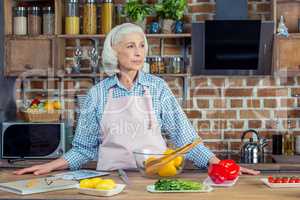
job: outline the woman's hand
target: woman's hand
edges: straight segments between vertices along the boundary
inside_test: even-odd
[[[40,175],[47,174],[55,170],[65,169],[68,168],[68,162],[62,158],[58,158],[60,159],[57,159],[48,163],[43,164],[39,165],[36,165],[26,168],[14,171],[13,174],[17,175],[21,175],[29,173],[31,173],[35,175]]]
[[[260,173],[260,171],[257,171],[255,170],[242,167],[240,167],[240,173],[243,174],[255,175],[259,175]]]

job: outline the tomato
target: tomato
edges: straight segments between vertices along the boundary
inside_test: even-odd
[[[274,178],[271,176],[268,177],[268,182],[270,183],[274,183]]]
[[[300,183],[300,178],[296,178],[295,181],[295,183]]]
[[[281,183],[288,183],[289,182],[289,178],[288,177],[284,177],[282,178],[281,179]]]
[[[295,183],[296,179],[294,179],[293,177],[289,179],[289,183]]]
[[[280,178],[275,178],[274,183],[282,183],[282,179]]]

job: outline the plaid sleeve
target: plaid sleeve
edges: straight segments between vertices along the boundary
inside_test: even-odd
[[[99,145],[99,124],[97,120],[98,118],[96,114],[95,104],[96,104],[96,89],[91,89],[86,98],[82,108],[80,110],[80,114],[74,138],[72,143],[72,147],[63,157],[68,163],[71,170],[79,169],[82,165],[95,157],[97,153]]]
[[[181,108],[172,92],[166,83],[164,83],[164,87],[161,94],[161,108],[162,128],[168,135],[170,137],[171,141],[177,148],[182,146],[193,141],[197,137],[199,137],[196,131]],[[209,149],[202,144],[200,144],[193,148],[187,155],[187,159],[188,159],[194,162],[194,164],[201,168],[206,168],[209,161],[214,155]]]

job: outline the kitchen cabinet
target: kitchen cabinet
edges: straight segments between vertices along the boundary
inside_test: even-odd
[[[290,34],[287,38],[280,36],[276,35],[274,40],[273,59],[273,70],[275,75],[284,76],[296,76],[300,74],[300,29],[299,25],[300,13],[300,0],[272,0],[272,16],[275,23],[274,32],[276,34],[280,16],[284,16],[285,24],[286,25]]]

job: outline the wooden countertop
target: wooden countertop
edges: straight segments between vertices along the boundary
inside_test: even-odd
[[[230,188],[215,188],[211,193],[195,193],[155,194],[147,192],[145,188],[149,184],[153,184],[155,180],[142,177],[138,172],[127,172],[130,182],[130,183],[121,194],[111,197],[98,197],[79,194],[77,190],[73,189],[58,191],[22,196],[0,191],[0,199],[71,199],[98,199],[139,200],[137,199],[153,200],[157,199],[161,200],[170,199],[174,200],[195,199],[199,200],[203,199],[226,200],[231,200],[235,199],[240,200],[258,200],[256,199],[270,200],[279,199],[277,200],[297,199],[299,200],[300,196],[300,188],[278,189],[271,189],[267,187],[260,182],[259,178],[270,175],[270,173],[265,173],[260,176],[248,176],[244,175],[240,177],[236,185]],[[11,174],[12,170],[6,170],[2,169],[0,173],[0,181],[4,182],[16,180],[32,178],[33,175],[16,176]],[[179,177],[198,181],[203,181],[207,175],[206,173],[201,173],[196,170],[190,170],[183,172]],[[110,177],[116,181],[122,183],[119,177],[114,172]],[[272,175],[282,176],[286,175],[290,176],[295,175],[300,175],[293,173],[286,174],[273,173]]]

